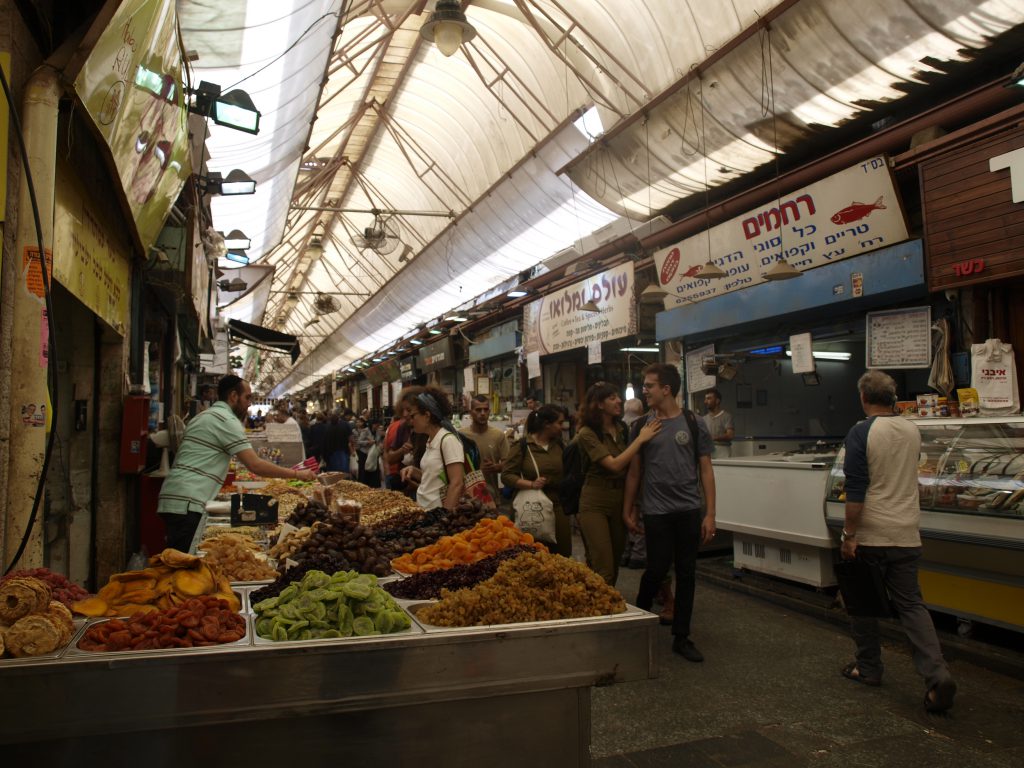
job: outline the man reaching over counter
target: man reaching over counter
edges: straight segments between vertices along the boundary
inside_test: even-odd
[[[218,383],[218,400],[211,407],[194,417],[189,423],[171,471],[162,486],[157,511],[166,524],[166,545],[181,551],[190,551],[207,503],[214,498],[226,478],[230,460],[233,455],[254,475],[272,478],[314,480],[315,474],[308,470],[292,470],[259,458],[246,437],[242,420],[246,417],[252,398],[251,386],[237,375],[227,375]]]

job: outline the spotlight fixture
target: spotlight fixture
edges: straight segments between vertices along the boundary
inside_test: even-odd
[[[224,292],[237,292],[244,291],[248,287],[245,281],[238,277],[235,277],[230,280],[222,280],[218,282],[218,288]]]
[[[256,182],[243,171],[239,169],[234,169],[225,177],[219,172],[210,172],[208,176],[196,176],[200,190],[205,194],[227,196],[255,194]]]
[[[442,54],[447,57],[451,56],[458,50],[462,43],[471,41],[476,35],[477,31],[469,21],[463,11],[459,0],[438,0],[435,9],[427,21],[420,29],[420,34],[423,39],[435,43]]]
[[[600,312],[600,309],[595,302],[591,300],[582,305],[580,309],[584,312],[592,313],[596,313]]]
[[[516,289],[510,291],[506,294],[508,298],[521,298],[529,295],[529,291],[521,289]]]
[[[213,119],[216,124],[252,134],[258,134],[261,114],[256,108],[251,98],[245,91],[238,88],[222,95],[220,86],[206,81],[201,81],[198,87],[192,92],[188,111]]]
[[[453,314],[446,317],[444,322],[458,322],[456,323],[467,322],[468,318],[457,314]]]
[[[765,280],[776,281],[787,280],[800,277],[802,273],[791,265],[785,258],[781,258],[771,269],[761,274]]]
[[[414,345],[419,346],[423,344],[423,341],[422,341],[418,339],[411,339],[410,342]]]
[[[440,335],[444,332],[442,330],[434,328],[429,330],[429,334],[432,335]]]

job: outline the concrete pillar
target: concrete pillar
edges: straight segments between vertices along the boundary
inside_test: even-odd
[[[45,304],[41,294],[39,265],[24,262],[29,249],[36,249],[38,241],[26,177],[23,172],[19,189],[17,231],[13,256],[17,268],[10,311],[13,324],[11,338],[10,433],[6,508],[4,565],[10,564],[29,526],[31,511],[44,456],[47,429],[37,418],[42,410],[50,407],[47,389],[47,367],[42,348],[45,325]],[[57,72],[48,66],[36,71],[25,85],[21,116],[29,163],[39,209],[44,247],[49,251],[53,240],[54,191],[58,107],[61,90]],[[39,512],[18,567],[38,567],[43,564],[42,507]]]

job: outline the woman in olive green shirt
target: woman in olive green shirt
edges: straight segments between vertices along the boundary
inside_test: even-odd
[[[617,577],[619,564],[626,541],[626,530],[622,515],[625,476],[632,459],[643,445],[661,430],[661,421],[654,420],[644,426],[633,443],[627,446],[626,428],[622,421],[622,400],[614,386],[603,381],[589,387],[578,414],[578,441],[585,461],[586,471],[580,497],[578,520],[585,545],[588,565],[614,587]]]
[[[503,485],[517,490],[542,489],[554,505],[556,543],[545,542],[555,553],[568,557],[572,555],[571,525],[561,508],[559,489],[563,476],[562,455],[563,451],[562,434],[564,415],[561,410],[553,406],[546,405],[531,413],[526,422],[526,436],[512,447],[501,478]],[[525,455],[528,450],[533,460]]]

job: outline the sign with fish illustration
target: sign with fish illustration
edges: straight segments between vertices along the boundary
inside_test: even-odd
[[[669,294],[665,301],[666,310],[690,302],[695,302],[764,282],[763,274],[784,257],[796,269],[803,271],[898,243],[908,238],[905,220],[885,156],[876,156],[811,185],[788,193],[758,209],[743,214],[654,254],[659,282]],[[727,273],[725,278],[700,278],[709,257],[709,249],[711,261]]]

